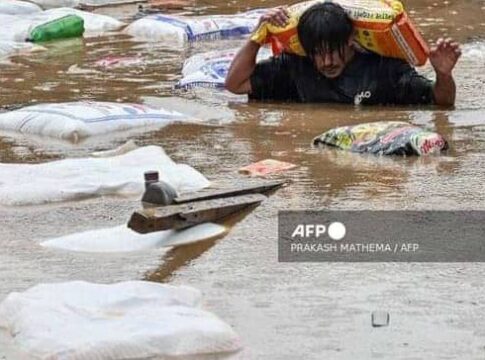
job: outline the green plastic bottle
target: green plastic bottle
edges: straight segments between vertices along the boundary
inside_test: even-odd
[[[84,26],[84,20],[80,17],[76,15],[67,15],[65,16],[40,25],[34,28],[31,32],[28,41],[36,43],[59,39],[64,39],[76,37],[81,37],[85,31]]]

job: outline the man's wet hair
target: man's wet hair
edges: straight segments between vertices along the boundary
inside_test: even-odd
[[[353,25],[350,18],[345,11],[340,5],[329,2],[315,4],[309,8],[301,15],[297,29],[300,42],[307,55],[312,59],[317,55],[323,55],[334,51],[338,51],[340,58],[343,58],[343,50],[353,32]]]

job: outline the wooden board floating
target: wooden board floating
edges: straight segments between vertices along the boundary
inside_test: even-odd
[[[140,210],[133,213],[128,223],[128,227],[135,231],[143,234],[158,231],[173,229],[181,229],[206,222],[216,221],[249,208],[257,206],[268,197],[261,194],[247,194],[237,196],[189,202],[175,205],[171,205]]]
[[[265,194],[269,192],[277,189],[283,186],[287,182],[283,181],[265,181],[263,182],[254,182],[253,184],[247,185],[243,187],[239,187],[220,189],[216,189],[210,188],[201,191],[180,196],[174,199],[174,203],[180,204],[189,202],[207,200],[219,198],[229,197],[248,194]]]

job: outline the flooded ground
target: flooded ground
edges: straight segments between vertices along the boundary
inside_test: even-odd
[[[167,254],[155,251],[125,254],[95,255],[48,250],[38,246],[41,240],[74,232],[123,224],[139,203],[133,199],[109,198],[38,207],[0,209],[0,299],[12,291],[23,290],[37,283],[78,279],[105,283],[133,279],[144,279],[196,286],[205,294],[205,307],[229,323],[242,337],[245,347],[234,359],[483,359],[485,355],[485,287],[483,283],[485,265],[478,263],[442,264],[290,264],[277,262],[277,212],[282,209],[485,209],[485,38],[485,3],[479,0],[449,1],[411,0],[405,4],[427,39],[450,35],[463,43],[463,55],[455,71],[458,88],[456,109],[377,107],[357,108],[337,105],[247,104],[244,98],[215,94],[213,90],[174,92],[171,87],[180,76],[183,58],[211,49],[237,47],[240,41],[205,42],[181,49],[132,41],[127,36],[117,35],[49,44],[49,51],[34,56],[12,58],[10,64],[0,64],[0,106],[12,107],[38,102],[56,102],[84,99],[160,104],[194,113],[207,120],[206,125],[174,125],[155,132],[130,135],[138,144],[161,144],[174,160],[190,164],[214,181],[242,183],[245,179],[236,173],[239,167],[269,157],[298,164],[298,168],[283,175],[293,183],[278,191],[253,212],[236,224],[228,235],[221,239],[179,248]],[[450,141],[451,149],[445,156],[427,158],[381,158],[310,148],[311,139],[331,127],[377,120],[405,120],[437,130]],[[76,145],[38,138],[1,134],[0,139],[0,161],[22,163],[85,155],[95,150],[108,149],[127,141],[127,134],[91,139]],[[251,8],[279,5],[279,1],[224,2],[217,0],[197,1],[191,12],[201,14],[230,13]],[[93,64],[106,55],[136,56],[143,60],[132,68],[98,69]],[[371,328],[370,315],[373,310],[388,310],[392,319],[389,328]],[[135,5],[115,9],[106,8],[99,11],[127,20],[136,10]],[[17,358],[8,351],[0,351],[0,357]],[[421,70],[431,75],[429,66]]]

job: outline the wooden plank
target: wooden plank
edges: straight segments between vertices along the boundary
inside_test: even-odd
[[[128,223],[128,227],[139,233],[147,233],[171,229],[180,229],[196,225],[201,223],[219,220],[223,218],[251,207],[257,206],[267,197],[261,194],[250,194],[232,197],[185,203],[184,204],[150,208],[137,211],[132,215]]]
[[[209,189],[201,191],[195,193],[187,194],[180,196],[174,199],[175,203],[179,204],[196,201],[208,200],[218,198],[224,198],[241,195],[248,194],[266,193],[279,188],[285,184],[285,181],[266,181],[262,182],[256,182],[250,185],[225,189]]]

